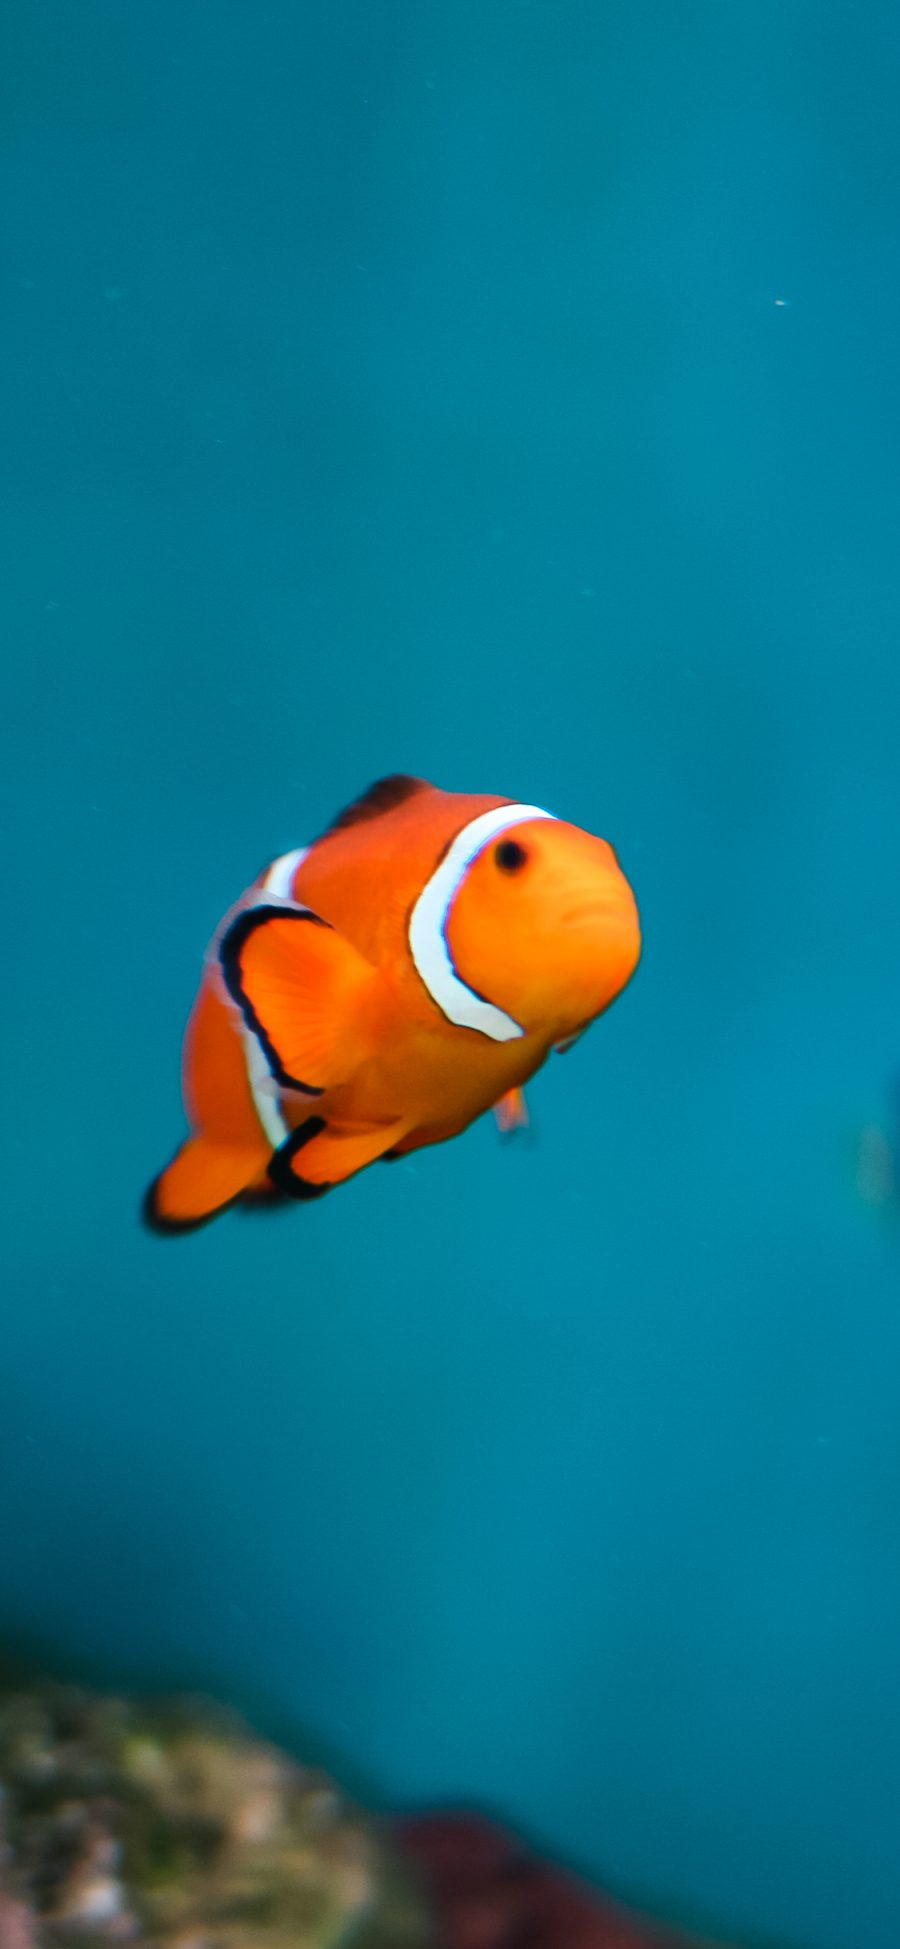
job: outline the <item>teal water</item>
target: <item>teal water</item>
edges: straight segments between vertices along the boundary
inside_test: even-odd
[[[855,1132],[882,1117],[899,1056],[898,253],[900,27],[895,8],[762,0],[670,6],[582,0],[317,0],[313,5],[34,0],[3,23],[3,785],[7,837],[0,1621],[110,1670],[257,1693],[366,1777],[389,1804],[458,1798],[494,1806],[591,1871],[741,1931],[827,1949],[897,1949],[900,1247],[855,1189]],[[546,805],[612,839],[642,903],[647,947],[637,982],[591,1037],[533,1086],[534,1143],[503,1147],[489,1128],[270,1223],[232,1217],[186,1241],[159,1243],[137,1226],[138,1196],[181,1135],[177,1050],[205,940],[265,858],[300,843],[371,779],[395,769]]]

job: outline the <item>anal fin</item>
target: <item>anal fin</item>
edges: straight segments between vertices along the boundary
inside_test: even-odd
[[[194,1229],[208,1222],[257,1180],[266,1165],[268,1153],[265,1149],[216,1144],[203,1134],[186,1139],[170,1163],[151,1184],[145,1196],[143,1214],[150,1229],[163,1233],[174,1233]]]

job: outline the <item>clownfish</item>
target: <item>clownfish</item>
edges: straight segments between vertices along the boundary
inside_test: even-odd
[[[312,844],[276,858],[230,911],[213,937],[184,1041],[183,1094],[191,1133],[145,1195],[145,1218],[154,1229],[172,1233],[202,1225],[238,1199],[316,1198],[378,1159],[395,1158],[455,1136],[491,1106],[504,1130],[525,1121],[523,1086],[554,1049],[566,1049],[622,990],[637,966],[642,941],[636,900],[609,844],[537,807],[500,798],[448,792],[400,774],[376,783]]]

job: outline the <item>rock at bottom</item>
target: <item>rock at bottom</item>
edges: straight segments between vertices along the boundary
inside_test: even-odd
[[[0,1685],[0,1949],[100,1949],[109,1944],[140,1944],[146,1949],[668,1949],[675,1949],[675,1938],[651,1924],[645,1925],[524,1849],[502,1830],[472,1814],[452,1813],[390,1823],[363,1813],[325,1776],[254,1736],[239,1718],[204,1701],[113,1698],[73,1686],[43,1681]]]

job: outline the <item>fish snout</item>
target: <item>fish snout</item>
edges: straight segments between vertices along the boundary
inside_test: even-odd
[[[567,926],[596,923],[601,926],[608,925],[612,930],[639,928],[638,912],[635,899],[630,886],[623,876],[618,875],[605,885],[586,888],[570,894],[561,915],[562,925]]]
[[[568,895],[561,912],[562,938],[568,944],[566,955],[572,986],[571,999],[584,1018],[592,1019],[620,993],[635,971],[641,955],[641,927],[636,901],[625,876],[618,876],[605,885],[581,889]]]

